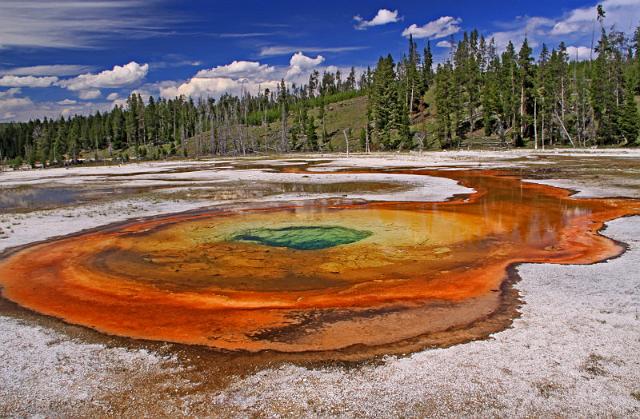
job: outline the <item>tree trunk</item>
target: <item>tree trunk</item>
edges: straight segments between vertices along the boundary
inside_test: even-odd
[[[216,135],[215,128],[213,125],[213,114],[211,114],[211,131],[209,134],[209,140],[211,149],[210,151],[213,156],[216,152]]]
[[[558,119],[559,122],[563,131],[567,137],[573,147],[575,148],[575,145],[563,122],[557,114],[555,115],[557,120]]]
[[[537,150],[538,148],[538,140],[537,121],[537,98],[534,98],[534,149]]]
[[[544,124],[545,120],[544,117],[545,115],[543,111],[541,119],[541,145],[543,152],[545,149],[545,128]]]
[[[344,129],[343,132],[345,138],[346,148],[346,153],[348,157],[349,155],[349,142],[348,133],[348,129]]]
[[[524,81],[521,86],[520,107],[520,137],[524,139],[524,121],[525,105],[524,100],[525,102],[525,98]]]
[[[412,84],[410,100],[409,107],[409,111],[408,109],[409,114],[409,118],[411,118],[412,110],[413,110],[414,96],[414,92],[415,88],[413,84]]]
[[[366,140],[366,150],[365,150],[368,155],[370,153],[369,136],[369,127],[367,126],[366,130],[365,128]]]
[[[286,152],[286,115],[285,104],[283,103],[281,107],[281,144],[282,152]]]

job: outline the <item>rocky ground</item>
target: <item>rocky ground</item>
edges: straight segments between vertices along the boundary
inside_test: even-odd
[[[524,303],[512,327],[481,341],[355,364],[305,364],[284,362],[263,363],[225,357],[210,361],[205,353],[172,346],[110,338],[28,312],[2,300],[0,307],[0,416],[80,416],[99,415],[279,417],[522,416],[640,416],[640,271],[640,217],[630,217],[609,222],[603,234],[628,245],[628,250],[616,259],[588,266],[522,265],[516,267],[521,279],[516,285]],[[0,250],[125,219],[186,210],[228,202],[304,198],[337,194],[355,198],[440,200],[468,190],[444,179],[375,175],[335,175],[330,182],[323,176],[272,172],[267,166],[297,167],[300,159],[187,162],[0,173],[0,185],[3,194],[16,188],[53,187],[95,188],[107,185],[121,189],[102,198],[45,209],[0,210]],[[617,196],[640,197],[640,153],[633,150],[483,153],[471,152],[378,156],[318,156],[313,170],[327,172],[346,167],[425,167],[508,168],[533,181],[573,189],[583,196]],[[352,187],[295,191],[272,184],[358,183],[357,193]],[[250,196],[218,193],[236,182],[259,191]],[[379,191],[369,185],[388,182],[397,186]],[[133,187],[148,189],[127,192]]]

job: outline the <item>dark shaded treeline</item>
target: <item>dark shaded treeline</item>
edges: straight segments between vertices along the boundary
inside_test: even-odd
[[[316,71],[310,75],[309,83],[302,86],[287,86],[283,80],[274,92],[267,89],[257,95],[244,94],[240,96],[224,95],[217,100],[210,98],[194,100],[190,98],[157,99],[150,97],[146,103],[139,94],[131,94],[123,106],[116,106],[109,112],[98,112],[89,116],[78,115],[67,118],[35,120],[24,123],[0,124],[0,158],[25,160],[31,163],[40,162],[54,164],[77,160],[83,151],[97,156],[101,150],[111,157],[128,158],[128,152],[139,158],[160,158],[186,149],[187,139],[197,138],[196,154],[245,154],[256,151],[273,152],[286,152],[296,149],[316,150],[326,134],[317,135],[305,144],[295,141],[296,133],[306,138],[311,126],[316,133],[316,121],[306,112],[311,108],[325,109],[326,105],[357,96],[368,82],[363,78],[357,81],[354,68],[344,81],[340,72],[320,74]],[[268,138],[256,134],[252,127],[265,127],[277,121],[283,121],[281,130],[271,133]],[[296,122],[288,127],[288,122],[293,116]],[[320,111],[320,127],[324,117]]]
[[[143,101],[139,94],[130,95],[125,106],[117,106],[109,112],[67,118],[38,120],[0,125],[0,159],[55,164],[77,160],[82,153],[105,157],[161,158],[175,153],[238,155],[259,152],[317,151],[331,149],[325,125],[326,105],[362,95],[367,95],[366,128],[359,133],[361,150],[404,150],[429,147],[457,147],[469,139],[491,140],[513,145],[551,146],[638,145],[640,130],[640,119],[635,98],[640,92],[640,28],[629,38],[613,29],[608,31],[601,25],[599,39],[590,60],[581,61],[569,56],[563,43],[551,51],[544,44],[536,60],[526,39],[517,51],[511,41],[500,55],[493,40],[487,40],[476,31],[466,34],[452,49],[449,59],[434,68],[429,44],[420,52],[416,43],[410,38],[408,52],[396,64],[390,55],[380,58],[376,66],[357,77],[354,68],[344,79],[340,72],[311,73],[307,84],[287,86],[283,79],[275,91],[194,100],[186,97]],[[601,18],[605,11],[597,10]]]

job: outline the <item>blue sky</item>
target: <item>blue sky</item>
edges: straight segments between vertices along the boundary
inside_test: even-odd
[[[562,39],[571,47],[570,56],[582,59],[589,55],[596,3],[588,0],[486,1],[449,0],[413,1],[349,1],[295,2],[291,1],[119,0],[1,0],[0,5],[0,121],[25,120],[34,117],[69,115],[108,109],[119,103],[133,90],[145,96],[217,96],[226,91],[233,93],[272,86],[283,76],[290,83],[304,81],[312,70],[362,68],[374,64],[379,55],[390,52],[397,58],[406,50],[408,33],[412,33],[421,47],[430,39],[438,61],[445,59],[449,52],[446,42],[475,27],[488,37],[494,37],[499,48],[510,38],[520,43],[526,34],[535,48],[543,42],[555,47]],[[602,0],[608,17],[605,24],[630,33],[640,22],[640,0]]]

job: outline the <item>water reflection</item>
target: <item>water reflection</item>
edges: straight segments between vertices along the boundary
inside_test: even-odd
[[[36,209],[47,208],[75,203],[77,202],[81,193],[77,190],[69,188],[17,188],[13,189],[0,189],[0,210]]]

